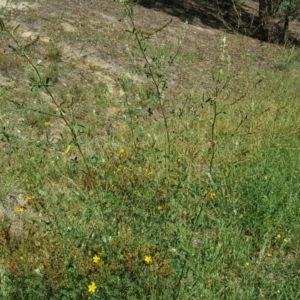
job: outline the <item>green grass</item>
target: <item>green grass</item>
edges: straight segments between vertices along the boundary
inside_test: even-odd
[[[132,62],[142,75],[139,82],[123,75],[117,78],[119,92],[111,93],[105,83],[95,84],[91,75],[87,84],[75,83],[67,88],[60,84],[60,78],[68,73],[68,65],[61,62],[61,50],[51,44],[48,49],[37,49],[47,54],[53,63],[39,68],[43,81],[54,72],[55,80],[47,93],[44,87],[31,91],[29,85],[19,83],[19,89],[1,88],[0,143],[1,148],[0,228],[0,299],[164,299],[299,299],[300,204],[299,199],[300,182],[299,153],[299,69],[295,63],[280,70],[267,68],[257,71],[234,62],[229,66],[217,52],[213,75],[204,94],[195,81],[195,88],[187,90],[178,96],[172,91],[173,69],[168,73],[168,59],[178,50],[166,47],[155,48],[151,39],[143,41],[149,45],[147,55],[152,58],[151,69],[142,61],[143,50],[136,46]],[[14,62],[14,73],[31,75],[33,71],[24,58],[11,53],[1,53],[0,59]],[[131,45],[144,36],[134,33],[120,41]],[[0,37],[4,42],[10,38],[5,30]],[[183,48],[179,62],[185,65]],[[165,80],[171,87],[166,90],[161,83]],[[198,58],[187,56],[188,64]],[[153,78],[158,79],[159,85],[155,86]],[[49,91],[58,104],[52,102]]]
[[[280,71],[287,70],[292,66],[295,68],[295,67],[299,67],[300,57],[300,55],[298,51],[295,52],[297,53],[293,53],[289,56],[277,62],[273,65],[273,68]]]

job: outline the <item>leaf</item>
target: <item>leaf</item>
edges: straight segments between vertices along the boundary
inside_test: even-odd
[[[13,30],[14,33],[20,26],[20,24],[18,24]]]

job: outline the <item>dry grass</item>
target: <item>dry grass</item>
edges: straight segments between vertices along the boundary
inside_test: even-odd
[[[299,193],[298,152],[299,78],[297,50],[282,48],[198,23],[186,24],[173,15],[171,24],[147,40],[147,63],[137,45],[137,35],[128,33],[130,19],[122,20],[124,6],[112,1],[54,1],[43,3],[32,1],[28,10],[17,1],[4,10],[8,13],[0,16],[6,24],[21,23],[16,35],[21,44],[27,45],[26,54],[45,81],[41,82],[24,57],[12,54],[13,40],[3,33],[1,59],[1,105],[1,174],[1,254],[1,296],[11,299],[67,299],[180,299],[276,299],[278,290],[289,299],[298,299],[299,234],[297,197]],[[155,31],[169,21],[171,15],[137,5],[134,16],[138,29],[145,32]],[[151,77],[166,79],[168,88],[157,91]],[[95,282],[95,293],[88,290]],[[169,63],[171,57],[176,57],[174,65]],[[46,81],[48,90],[40,88]],[[146,66],[152,63],[154,73]],[[40,39],[35,41],[37,31]]]

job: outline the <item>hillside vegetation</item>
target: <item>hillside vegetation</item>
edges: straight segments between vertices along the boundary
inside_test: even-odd
[[[0,176],[0,298],[9,300],[140,299],[184,300],[197,299],[299,299],[300,269],[300,201],[300,169],[299,164],[300,116],[300,53],[298,48],[265,43],[240,34],[206,26],[196,20],[193,25],[165,12],[135,5],[128,1],[60,1],[9,1],[0,9],[0,152],[1,169]]]

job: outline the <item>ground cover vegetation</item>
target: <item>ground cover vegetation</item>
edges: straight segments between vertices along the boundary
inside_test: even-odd
[[[130,1],[101,1],[102,20],[96,23],[93,2],[83,8],[86,19],[79,17],[78,23],[72,22],[72,4],[60,15],[42,14],[45,20],[31,12],[18,14],[20,7],[8,5],[2,8],[0,18],[1,40],[0,63],[2,84],[0,90],[1,151],[0,224],[0,299],[7,299],[226,299],[299,299],[300,265],[299,141],[300,137],[299,70],[300,58],[299,49],[263,44],[241,35],[202,29],[143,8]],[[190,37],[199,29],[214,43],[207,49]],[[43,28],[43,21],[51,27],[51,38],[46,29],[39,35],[22,29],[26,23]],[[36,9],[49,11],[51,1]],[[95,61],[93,53],[100,50],[101,55]],[[108,15],[112,10],[119,18]],[[249,51],[254,44],[256,51]]]

